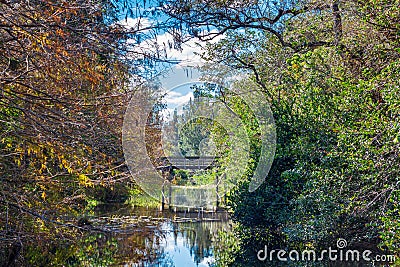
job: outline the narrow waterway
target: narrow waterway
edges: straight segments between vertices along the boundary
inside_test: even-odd
[[[214,212],[198,210],[185,210],[177,212],[165,211],[161,211],[157,209],[145,208],[135,208],[124,205],[102,205],[96,209],[96,213],[91,219],[94,225],[103,227],[112,232],[112,239],[117,249],[118,253],[113,255],[113,261],[115,266],[180,266],[184,267],[197,266],[212,266],[215,261],[214,254],[214,243],[219,231],[230,231],[230,222],[227,212]]]
[[[314,261],[285,261],[256,259],[259,251],[242,245],[233,255],[231,247],[237,247],[241,233],[236,232],[232,235],[226,234],[232,230],[232,224],[226,211],[212,212],[200,210],[183,210],[178,212],[164,211],[148,208],[140,208],[118,204],[109,204],[96,207],[93,213],[83,215],[79,218],[71,218],[71,222],[76,222],[79,227],[80,234],[65,236],[61,238],[28,244],[24,249],[24,254],[27,260],[28,266],[128,266],[147,267],[154,266],[167,267],[172,266],[181,267],[200,266],[204,267],[227,266],[234,261],[237,266],[249,267],[264,266],[286,266],[301,267],[305,266],[320,267],[325,266],[350,267],[390,266],[390,264],[381,264],[374,262],[330,260],[326,259]],[[358,248],[358,251],[363,251],[369,248]],[[316,248],[317,252],[327,248]],[[265,251],[265,246],[259,246]],[[291,248],[283,248],[287,251]],[[269,246],[268,251],[272,251]],[[332,248],[336,249],[333,244]]]

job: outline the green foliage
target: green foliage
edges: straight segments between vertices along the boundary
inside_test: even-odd
[[[94,234],[84,237],[81,241],[72,244],[67,241],[59,242],[54,242],[47,244],[31,244],[26,247],[26,260],[29,265],[36,266],[109,266],[115,262],[114,255],[117,251],[117,245],[116,241],[108,238],[102,234]]]
[[[178,169],[173,171],[174,178],[173,183],[177,184],[178,185],[189,185],[190,178],[192,178],[188,170],[182,170]]]
[[[195,173],[192,177],[193,181],[196,185],[207,185],[214,184],[216,180],[218,173],[215,171],[210,170],[207,170],[199,172]]]
[[[390,251],[400,251],[400,213],[399,215],[400,207],[400,190],[394,190],[393,194],[389,200],[389,206],[388,211],[385,215],[380,218],[382,223],[380,227],[381,231],[381,236],[382,241],[381,245]]]
[[[133,206],[142,207],[148,207],[157,208],[159,207],[161,203],[157,200],[152,197],[135,185],[129,191],[129,198],[124,202],[126,203]]]
[[[214,242],[214,247],[216,262],[216,266],[230,266],[234,263],[236,258],[241,250],[241,245],[239,241],[238,243],[238,238],[235,236],[233,231],[220,231]]]
[[[322,45],[309,50],[290,50],[268,30],[258,31],[242,22],[243,31],[227,31],[221,41],[209,45],[204,57],[209,63],[203,69],[208,76],[222,76],[234,71],[248,70],[253,74],[252,79],[259,84],[272,106],[277,129],[277,149],[274,162],[263,186],[253,193],[247,191],[248,184],[244,182],[234,189],[229,196],[234,218],[240,224],[239,236],[247,258],[266,244],[283,247],[317,247],[330,246],[340,237],[357,246],[367,246],[375,249],[378,243],[398,255],[398,230],[399,142],[400,78],[398,40],[398,1],[367,1],[362,6],[350,1],[340,3],[341,17],[335,16],[336,21],[331,21],[331,14],[324,9],[317,12],[288,19],[283,28],[283,39],[297,45],[309,45],[310,41],[327,40],[333,37],[325,34],[333,28],[337,35],[337,45]],[[253,143],[252,150],[257,151],[257,143]],[[257,152],[251,157],[257,163]],[[247,174],[251,176],[252,167]],[[244,258],[238,257],[237,262]],[[233,24],[237,21],[231,18]]]
[[[210,120],[206,120],[202,118],[195,118],[188,121],[184,121],[182,125],[179,130],[180,136],[179,140],[180,140],[179,146],[182,153],[182,155],[189,157],[192,156],[200,156],[201,152],[207,154],[208,151],[206,150],[201,151],[201,147],[200,146],[203,140],[207,140],[210,136],[210,128],[212,127],[212,123]]]
[[[248,192],[249,180],[260,158],[260,132],[256,117],[240,98],[218,86],[195,87],[195,97],[219,98],[241,119],[250,142],[250,155],[241,181],[227,196],[236,225],[234,235],[220,233],[217,259],[221,265],[251,265],[258,250],[265,246],[298,248],[332,246],[340,236],[352,244],[383,248],[393,254],[400,254],[399,188],[400,184],[400,47],[400,2],[396,0],[338,1],[328,4],[323,1],[296,1],[292,3],[263,1],[225,1],[163,1],[158,11],[173,17],[163,27],[178,20],[181,24],[172,26],[175,41],[182,42],[186,32],[178,33],[178,28],[206,39],[214,34],[223,36],[218,42],[208,43],[202,57],[209,62],[202,68],[206,77],[217,80],[232,74],[250,74],[249,79],[258,85],[272,107],[277,129],[277,149],[273,165],[264,183],[253,193]],[[113,263],[114,243],[108,240],[97,242],[101,237],[85,237],[79,245],[74,246],[67,242],[61,244],[69,247],[62,256],[58,247],[47,240],[61,236],[76,237],[79,233],[54,227],[61,215],[88,212],[101,201],[122,201],[129,195],[129,204],[145,206],[158,206],[157,202],[133,185],[128,192],[126,179],[127,171],[121,162],[122,152],[119,141],[123,109],[128,99],[121,94],[129,77],[126,66],[116,58],[127,55],[116,50],[124,40],[122,30],[110,21],[114,3],[93,1],[83,6],[81,2],[36,1],[16,3],[9,1],[0,5],[2,67],[0,110],[0,196],[2,224],[0,230],[6,240],[23,239],[27,263],[39,265],[108,265]],[[212,150],[210,142],[200,143],[206,139],[214,141],[220,167],[217,172],[207,171],[193,175],[183,171],[175,171],[175,184],[210,184],[224,172],[234,175],[242,171],[229,149],[232,144],[224,127],[208,119],[191,119],[191,115],[199,106],[195,98],[180,117],[176,115],[172,127],[179,128],[181,135],[180,149],[185,156],[199,156]],[[148,130],[149,146],[158,147],[160,132]],[[101,244],[110,247],[103,256],[97,250]],[[213,30],[202,33],[198,30],[211,25]],[[247,89],[246,81],[238,86]],[[88,39],[84,32],[91,32]]]

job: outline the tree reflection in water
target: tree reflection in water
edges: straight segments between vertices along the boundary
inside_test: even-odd
[[[159,211],[155,209],[133,209],[127,206],[113,205],[101,207],[93,216],[87,217],[90,224],[86,227],[95,231],[85,231],[81,233],[76,232],[68,237],[29,244],[23,248],[23,262],[18,265],[25,266],[165,266],[211,266],[214,262],[214,241],[219,231],[229,231],[229,221],[227,213],[223,212],[213,213],[191,212],[180,212],[176,213]]]
[[[140,226],[141,231],[135,232],[128,235],[117,235],[119,256],[117,262],[120,264],[131,266],[208,266],[214,262],[213,251],[213,240],[217,235],[218,231],[225,230],[229,228],[227,213],[190,213],[182,212],[178,213],[160,212],[155,210],[135,209],[131,215],[142,219],[148,224]],[[149,222],[159,222],[154,225],[150,225]]]

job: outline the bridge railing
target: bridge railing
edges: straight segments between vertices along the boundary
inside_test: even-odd
[[[169,166],[171,166],[178,169],[183,169],[194,170],[205,169],[216,165],[216,159],[218,158],[212,157],[185,157],[187,158],[179,157],[162,157],[161,160],[163,166],[158,167],[160,168]]]

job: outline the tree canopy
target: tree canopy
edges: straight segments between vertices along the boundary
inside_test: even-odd
[[[122,201],[138,190],[131,178],[125,161],[121,141],[123,116],[132,94],[142,82],[153,81],[153,74],[162,70],[166,63],[178,63],[167,55],[173,49],[180,50],[185,43],[194,40],[206,45],[197,52],[205,63],[199,67],[205,81],[218,81],[237,73],[247,78],[237,85],[244,91],[250,91],[250,84],[254,84],[271,106],[276,125],[277,146],[272,167],[261,186],[254,192],[249,192],[250,179],[260,159],[260,130],[248,107],[234,97],[227,101],[222,89],[217,95],[212,87],[197,88],[196,94],[209,95],[232,107],[244,124],[251,151],[242,181],[227,194],[228,205],[236,226],[232,237],[224,232],[216,256],[220,266],[257,266],[257,250],[267,245],[272,247],[317,248],[334,245],[342,237],[355,247],[378,249],[400,256],[400,176],[399,172],[400,130],[400,0],[331,1],[311,0],[266,1],[262,0],[218,0],[96,1],[25,0],[0,2],[0,237],[6,248],[0,255],[5,265],[12,265],[25,245],[61,237],[75,238],[85,227],[61,218],[67,214],[82,215],[99,201]],[[207,120],[190,122],[181,130],[186,133],[181,143],[184,153],[199,153],[198,140],[211,135],[221,153],[227,146],[226,134],[220,126]],[[160,130],[154,124],[146,128],[146,146],[154,160],[162,154]],[[171,38],[162,44],[157,42],[157,35],[169,33]],[[221,166],[232,164],[232,158],[221,156]],[[185,112],[190,114],[192,106],[188,106]],[[161,104],[153,115],[164,108]]]

